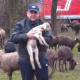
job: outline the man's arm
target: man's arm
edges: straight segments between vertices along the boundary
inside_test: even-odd
[[[15,43],[16,44],[26,42],[28,39],[25,32],[24,34],[22,31],[22,29],[20,24],[15,24],[15,27],[12,34],[11,41]]]
[[[15,24],[15,26],[14,30],[12,34],[12,39],[11,37],[12,42],[14,42],[16,44],[20,43],[27,42],[28,38],[36,39],[35,38],[33,33],[24,33],[23,34],[22,29],[20,24]]]

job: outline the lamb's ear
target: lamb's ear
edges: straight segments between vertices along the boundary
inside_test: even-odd
[[[73,39],[76,40],[76,39],[77,38]]]
[[[78,65],[80,63],[77,62],[76,64]]]
[[[46,23],[43,24],[44,30],[46,30]]]

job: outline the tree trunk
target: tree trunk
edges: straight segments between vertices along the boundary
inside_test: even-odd
[[[52,30],[54,34],[55,37],[57,34],[57,28],[56,23],[57,19],[56,21],[56,16],[57,4],[58,0],[54,0],[52,1],[52,5],[51,16],[51,24]]]
[[[10,27],[10,37],[11,35],[13,27],[14,29],[14,24],[17,20],[17,0],[9,0],[9,15]]]

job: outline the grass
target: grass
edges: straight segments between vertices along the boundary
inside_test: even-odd
[[[78,72],[75,73],[75,71],[68,71],[67,73],[57,72],[55,72],[51,80],[80,80],[80,76],[79,78],[80,73]]]
[[[18,72],[14,72],[12,78],[12,80],[21,80],[21,75],[19,70]],[[3,72],[0,72],[0,80],[9,80],[7,74]]]
[[[63,73],[64,72],[59,72],[59,70],[57,70],[55,71],[51,79],[49,80],[80,80],[80,52],[78,52],[77,48],[78,44],[79,43],[77,43],[72,51],[73,51],[74,57],[74,58],[76,61],[77,63],[78,61],[78,64],[73,71],[69,71],[68,69],[68,71]],[[69,31],[65,33],[58,32],[58,35],[67,35],[73,38],[74,40],[76,37],[80,37],[80,34],[76,35],[75,36],[74,30],[73,32],[70,28]],[[21,80],[21,76],[20,71],[15,72],[13,73],[12,80]],[[0,72],[0,80],[9,80],[7,74],[1,71]],[[51,70],[49,67],[49,72],[50,74]],[[58,69],[58,65],[57,64],[57,69]]]

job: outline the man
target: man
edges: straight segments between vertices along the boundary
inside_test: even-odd
[[[37,44],[39,51],[39,60],[42,68],[40,70],[38,67],[35,61],[35,64],[36,70],[33,70],[31,65],[28,53],[26,47],[27,42],[29,38],[34,39],[36,39],[32,33],[29,34],[28,32],[34,27],[39,25],[44,23],[43,22],[40,18],[39,20],[39,9],[37,5],[35,4],[30,4],[29,6],[26,15],[27,13],[27,18],[25,18],[25,19],[21,21],[16,23],[15,26],[14,30],[12,34],[12,41],[16,44],[18,44],[18,49],[19,59],[18,63],[19,61],[19,65],[21,72],[22,80],[32,80],[35,73],[37,80],[48,80],[48,61],[45,55],[46,51],[47,51],[47,47],[43,45],[43,46],[40,44],[38,40],[37,39]],[[52,43],[52,35],[51,33],[47,31],[43,31],[42,34],[42,35],[48,44],[51,45]]]

